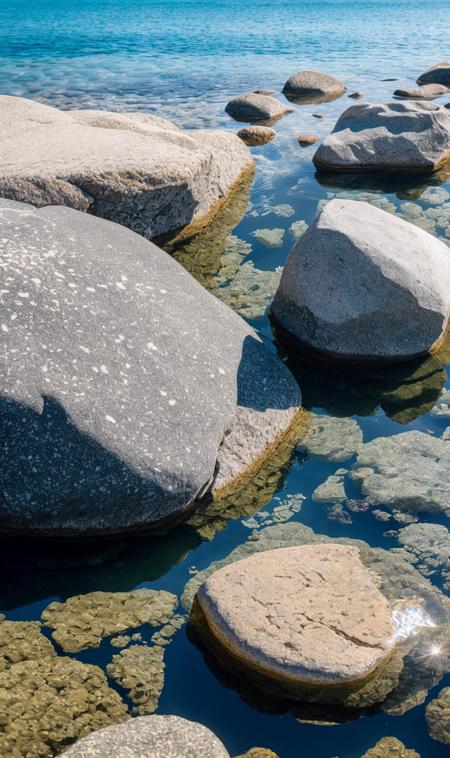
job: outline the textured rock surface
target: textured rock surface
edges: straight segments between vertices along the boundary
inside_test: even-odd
[[[349,418],[341,418],[323,415],[311,415],[311,425],[306,434],[297,447],[298,452],[322,459],[335,462],[342,462],[351,458],[360,448],[363,442],[362,431],[356,420]]]
[[[376,743],[374,747],[365,752],[362,758],[420,758],[420,755],[413,749],[408,749],[399,739],[392,737],[384,737]]]
[[[387,601],[377,588],[366,568],[361,564],[357,548],[328,544],[325,548],[315,545],[266,552],[232,564],[213,573],[201,587],[197,597],[212,633],[231,652],[249,666],[277,679],[301,684],[341,684],[363,679],[376,669],[391,651],[394,629]]]
[[[364,445],[357,455],[357,459],[350,472],[350,478],[360,486],[363,494],[374,504],[382,504],[388,507],[415,512],[443,513],[450,515],[449,491],[450,485],[450,442],[416,430],[387,437],[379,437]]]
[[[234,757],[237,758],[278,758],[278,755],[269,749],[265,748],[256,747],[252,748],[244,754]]]
[[[279,323],[301,342],[335,359],[371,360],[380,359],[388,361],[405,360],[427,352],[441,341],[447,325],[450,308],[450,255],[446,245],[426,232],[365,202],[335,199],[329,202],[292,251],[287,261],[272,307],[272,312]]]
[[[105,756],[118,756],[122,758],[181,758],[229,758],[229,754],[216,736],[203,725],[174,716],[144,716],[130,720],[126,723],[96,732],[81,740],[63,754],[69,758],[105,758]]]
[[[97,533],[163,524],[181,517],[188,506],[212,484],[224,434],[246,434],[246,448],[227,446],[232,455],[225,484],[245,473],[287,429],[300,403],[298,387],[284,365],[268,352],[252,329],[232,311],[204,290],[181,266],[147,240],[118,225],[67,208],[49,207],[32,211],[10,201],[0,200],[0,257],[4,287],[1,292],[3,356],[0,391],[4,434],[0,443],[1,530],[27,533],[64,534]],[[222,448],[220,465],[227,467]]]
[[[1,714],[0,745],[0,755],[5,756],[29,756],[33,758],[50,758],[79,738],[95,730],[123,721],[128,718],[126,706],[115,691],[108,687],[104,674],[98,667],[67,658],[46,657],[41,660],[30,660],[17,663],[8,670],[0,673],[0,710]]]
[[[310,135],[304,134],[303,135],[299,135],[297,138],[298,142],[302,145],[312,145],[316,143],[320,139],[316,136],[314,135]]]
[[[276,136],[276,132],[269,127],[257,125],[242,128],[238,133],[238,137],[248,146],[256,146],[263,145],[271,141]]]
[[[450,686],[441,690],[437,698],[433,699],[426,707],[426,720],[429,733],[432,738],[442,743],[450,745]]]
[[[444,525],[425,523],[413,523],[399,530],[398,539],[400,545],[411,553],[416,567],[426,576],[438,575],[443,579],[445,589],[450,589],[450,533]]]
[[[438,83],[450,87],[450,59],[447,59],[437,64],[436,64],[422,74],[417,80],[420,85],[431,83]]]
[[[95,592],[72,597],[64,602],[53,602],[42,612],[42,623],[53,630],[52,636],[65,652],[77,652],[83,649],[98,646],[103,638],[145,624],[156,627],[168,622],[173,615],[178,602],[177,597],[171,593],[142,588],[129,592]]]
[[[440,168],[450,157],[450,115],[446,109],[436,104],[415,101],[383,104],[358,104],[350,107],[339,118],[332,133],[324,139],[314,156],[314,163],[318,169],[333,171],[394,171],[408,173],[434,171]]]
[[[232,99],[227,105],[225,110],[230,116],[239,121],[269,121],[276,120],[287,113],[292,112],[290,108],[275,98],[268,95],[263,95],[255,93],[246,93]]]
[[[338,79],[333,76],[319,72],[313,71],[300,71],[290,77],[286,82],[282,90],[286,96],[293,99],[302,99],[306,98],[310,101],[318,101],[323,102],[334,99],[340,96],[345,92],[346,88]]]
[[[441,84],[436,84],[430,83],[422,86],[409,88],[401,88],[394,91],[394,96],[413,99],[415,100],[422,99],[433,99],[441,96],[445,94],[449,91],[449,88]]]
[[[14,621],[2,620],[0,623],[0,672],[4,671],[20,661],[31,660],[39,660],[43,658],[55,656],[56,654],[52,645],[41,632],[39,622],[19,621]]]
[[[0,96],[0,127],[2,135],[2,168],[0,172],[0,195],[35,205],[64,205],[116,221],[149,238],[172,233],[188,225],[193,228],[208,221],[233,188],[253,166],[253,161],[247,149],[236,136],[226,132],[182,131],[164,119],[140,113],[113,113],[97,111],[61,111],[28,99]]]
[[[143,645],[132,645],[117,655],[113,656],[112,662],[107,665],[106,670],[109,678],[125,690],[133,705],[132,710],[132,715],[142,715],[151,714],[157,709],[160,695],[164,685],[164,672],[165,668],[163,647],[155,645],[150,647]]]

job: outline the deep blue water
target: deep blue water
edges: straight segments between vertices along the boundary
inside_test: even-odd
[[[424,68],[450,55],[450,0],[377,0],[246,1],[77,0],[71,3],[52,0],[0,0],[0,93],[30,97],[65,108],[90,107],[155,112],[173,119],[178,125],[193,128],[215,126],[236,130],[236,125],[223,111],[231,95],[261,87],[280,89],[287,77],[298,69],[325,70],[342,78],[350,92],[362,90],[367,101],[388,100],[397,86],[411,84]],[[166,681],[157,712],[179,714],[206,724],[220,736],[232,755],[259,744],[273,749],[282,757],[357,758],[383,736],[396,736],[427,758],[448,755],[448,748],[428,738],[423,704],[396,718],[379,713],[337,726],[319,726],[301,723],[291,716],[260,713],[217,678],[182,628],[166,651]],[[249,536],[249,530],[238,517],[208,543],[184,525],[163,537],[153,537],[134,542],[81,546],[59,552],[38,546],[0,546],[3,582],[0,591],[0,608],[12,619],[36,619],[51,600],[96,590],[129,590],[139,585],[171,590],[180,595],[194,565],[198,570],[223,557]],[[299,218],[309,223],[316,215],[319,202],[335,193],[351,192],[356,197],[369,190],[374,198],[385,198],[397,208],[410,201],[426,211],[435,205],[422,196],[428,185],[450,189],[446,174],[431,179],[337,187],[320,185],[310,161],[315,148],[300,148],[295,138],[300,133],[326,134],[349,102],[346,95],[332,103],[301,106],[276,125],[277,140],[254,151],[257,167],[247,212],[238,214],[228,231],[252,246],[246,260],[265,273],[283,265],[293,241],[288,227]],[[375,388],[356,376],[339,377],[300,366],[295,367],[307,407],[316,412],[356,417],[366,440],[415,428],[440,436],[450,420],[432,415],[426,398],[394,403],[378,402],[393,374],[380,379]],[[396,539],[383,534],[397,525],[378,521],[369,512],[354,514],[350,525],[327,520],[327,507],[311,501],[312,490],[341,465],[294,455],[280,479],[278,497],[301,492],[306,498],[296,519],[329,536],[352,536],[384,548],[398,547]],[[260,227],[285,229],[283,245],[271,249],[256,241],[252,233]],[[78,658],[105,666],[113,651],[107,641],[98,650],[84,651]],[[274,350],[275,346],[267,315],[262,311],[251,320]],[[206,274],[194,255],[186,256],[182,250],[175,253],[197,277]],[[436,377],[435,398],[448,383],[446,367]],[[272,207],[288,203],[292,208],[292,217],[277,216]],[[268,512],[278,503],[273,499],[263,505]],[[428,697],[450,682],[448,675]],[[408,381],[408,375],[396,380],[399,387]]]

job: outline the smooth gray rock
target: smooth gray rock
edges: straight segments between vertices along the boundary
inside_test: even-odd
[[[229,132],[182,131],[165,119],[141,113],[114,113],[98,111],[61,111],[31,100],[0,95],[0,129],[2,136],[2,165],[0,169],[0,196],[41,206],[52,204],[70,206],[120,223],[149,238],[172,234],[185,227],[195,228],[206,223],[227,198],[231,190],[253,166],[253,160],[243,142]]]
[[[272,307],[272,312],[278,322],[303,344],[335,360],[365,361],[375,359],[389,361],[406,360],[425,353],[439,343],[446,329],[450,308],[450,255],[446,245],[420,228],[365,202],[335,199],[326,204],[320,215],[299,240],[288,258]]]
[[[417,81],[420,85],[431,83],[435,83],[444,85],[450,87],[450,58],[449,58],[433,66],[422,74]]]
[[[247,146],[258,146],[263,145],[271,141],[276,136],[276,132],[269,127],[258,125],[254,125],[245,127],[238,132],[238,136]]]
[[[426,102],[397,102],[385,104],[356,104],[347,109],[339,118],[332,132],[325,138],[316,152],[313,159],[318,170],[363,172],[368,171],[393,171],[407,173],[420,173],[437,171],[450,157],[450,115],[442,105]]]
[[[276,120],[292,111],[289,107],[270,95],[264,95],[256,93],[246,93],[232,99],[225,108],[226,112],[236,120],[249,122],[256,121],[269,121]]]
[[[2,426],[0,449],[0,528],[2,532],[81,535],[160,526],[182,517],[188,506],[220,478],[221,486],[228,486],[255,464],[286,430],[298,410],[300,397],[297,385],[287,368],[265,348],[253,330],[234,312],[211,295],[174,260],[150,242],[122,226],[67,208],[51,207],[35,210],[0,200],[0,262],[2,269],[1,311],[2,351],[0,366],[0,403]]]
[[[333,76],[321,72],[313,71],[300,71],[290,77],[286,82],[283,88],[283,93],[290,99],[308,99],[309,102],[323,102],[335,99],[343,94],[347,90],[342,82]]]
[[[449,91],[448,87],[441,84],[430,83],[418,87],[404,88],[399,88],[394,91],[394,96],[418,100],[423,99],[427,100],[430,99],[434,99],[443,95]]]
[[[175,716],[150,715],[131,719],[122,724],[115,725],[90,734],[80,740],[62,754],[68,758],[105,758],[115,756],[122,758],[201,758],[229,758],[229,754],[218,738],[203,725]]]

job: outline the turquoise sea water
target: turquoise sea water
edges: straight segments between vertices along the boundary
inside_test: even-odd
[[[264,86],[279,91],[287,77],[298,69],[320,69],[341,77],[350,92],[362,90],[366,101],[387,101],[396,87],[412,83],[424,68],[450,55],[450,0],[436,3],[430,0],[355,2],[350,0],[246,1],[77,0],[69,3],[56,0],[0,0],[0,93],[34,98],[63,108],[92,107],[159,113],[188,128],[219,127],[236,131],[237,125],[223,111],[231,95]],[[208,230],[195,241],[176,250],[174,255],[204,284],[238,308],[276,349],[265,306],[274,285],[269,275],[283,265],[293,241],[289,226],[296,221],[312,222],[321,201],[336,194],[365,197],[407,217],[409,202],[418,207],[415,217],[444,239],[448,230],[430,222],[430,211],[443,203],[427,191],[429,185],[450,191],[449,175],[443,173],[430,179],[361,182],[351,179],[336,187],[316,177],[311,161],[315,147],[300,148],[295,137],[302,132],[324,136],[350,102],[346,95],[331,103],[301,106],[277,124],[275,142],[255,150],[256,172],[252,186],[242,190]],[[144,586],[181,593],[192,573],[225,556],[250,535],[249,513],[235,516],[208,541],[189,526],[180,526],[164,537],[152,537],[133,542],[65,547],[0,545],[0,608],[10,619],[37,619],[50,601],[96,590],[115,591]],[[382,710],[336,726],[303,723],[289,714],[259,711],[216,673],[182,628],[166,651],[166,680],[157,712],[179,714],[212,727],[233,755],[256,745],[268,746],[284,758],[357,758],[383,736],[394,735],[427,758],[446,756],[449,748],[428,738],[422,703],[400,716],[387,716]],[[306,407],[315,412],[356,418],[364,433],[364,441],[413,429],[441,436],[450,419],[429,413],[442,388],[449,385],[446,366],[430,365],[363,377],[334,375],[291,362],[301,385]],[[294,454],[277,477],[276,492],[262,500],[259,507],[268,513],[289,495],[305,495],[302,510],[293,518],[328,536],[352,536],[386,548],[399,547],[395,537],[384,534],[403,525],[375,520],[371,512],[352,513],[350,525],[330,520],[327,506],[312,502],[312,491],[341,465]],[[80,652],[78,659],[105,666],[114,651],[107,640],[99,649]],[[281,247],[267,248],[253,234],[260,228],[284,230]],[[224,255],[229,254],[230,234],[243,252],[239,266],[226,270]],[[428,693],[425,703],[450,681],[448,674]],[[440,521],[423,514],[420,521]]]

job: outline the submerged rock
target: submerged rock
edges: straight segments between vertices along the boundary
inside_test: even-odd
[[[281,228],[275,228],[271,229],[267,228],[261,228],[252,232],[252,236],[259,242],[263,245],[267,247],[274,248],[282,247],[285,230]]]
[[[315,154],[313,160],[318,170],[363,172],[368,171],[418,173],[437,171],[450,157],[450,115],[442,106],[426,102],[412,101],[414,102],[396,102],[385,104],[359,104],[351,106],[339,118],[331,134],[324,139]]]
[[[374,747],[365,752],[362,758],[420,758],[420,755],[413,749],[408,749],[399,739],[392,737],[384,737],[376,743]]]
[[[420,85],[431,83],[435,83],[450,87],[450,59],[447,59],[434,65],[422,74],[417,81]]]
[[[127,709],[117,692],[108,687],[104,673],[97,667],[64,657],[45,657],[40,660],[29,660],[14,664],[9,670],[0,673],[0,708],[2,722],[0,732],[0,755],[5,756],[28,756],[43,758],[50,758],[64,750],[71,743],[95,730],[128,719]]]
[[[342,462],[348,460],[361,448],[363,441],[362,431],[356,420],[349,418],[341,418],[323,415],[311,415],[311,425],[301,442],[297,445],[297,449],[300,453],[326,460],[336,462]]]
[[[1,404],[4,433],[0,444],[1,532],[46,535],[88,535],[166,526],[184,517],[187,508],[211,487],[219,465],[224,469],[227,463],[222,442],[226,434],[231,459],[225,484],[232,486],[285,432],[299,408],[300,394],[294,379],[245,322],[201,287],[176,261],[148,241],[121,226],[68,208],[50,207],[37,210],[6,200],[0,200],[0,255],[5,285],[1,294],[4,350],[8,362],[1,375]],[[232,446],[233,437],[249,430],[245,449]]]
[[[64,754],[69,758],[100,758],[104,756],[125,756],[129,758],[188,758],[229,758],[229,754],[216,736],[203,725],[175,716],[142,716],[130,720],[126,723],[98,731],[79,741]]]
[[[225,108],[226,112],[236,120],[249,122],[256,121],[269,121],[276,120],[293,110],[275,98],[268,95],[263,95],[255,93],[246,93],[232,99]]]
[[[129,592],[95,592],[72,597],[64,602],[52,602],[42,613],[42,623],[53,630],[52,637],[65,652],[77,652],[85,648],[98,647],[102,639],[117,633],[145,624],[156,627],[169,622],[178,603],[177,597],[171,593],[142,588]]]
[[[47,657],[57,656],[51,643],[41,632],[41,626],[39,622],[31,621],[16,621],[0,620],[0,672],[7,670],[13,665],[21,661],[34,660],[40,660]]]
[[[346,89],[342,82],[333,76],[319,72],[313,71],[300,71],[290,77],[286,82],[283,88],[283,92],[290,100],[302,102],[324,102],[338,98],[344,93]]]
[[[279,758],[279,756],[275,753],[269,749],[265,748],[256,747],[252,748],[244,754],[234,757],[237,758]]]
[[[411,552],[416,567],[426,576],[437,574],[442,576],[446,585],[450,590],[450,533],[444,525],[425,523],[414,523],[400,530],[398,534],[398,540],[401,546]]]
[[[106,670],[108,677],[125,690],[133,705],[132,715],[142,715],[151,714],[157,709],[160,695],[164,685],[164,649],[158,645],[147,646],[143,645],[132,645],[118,655],[114,655],[111,662],[107,665]]]
[[[450,313],[450,261],[448,249],[442,242],[413,225],[364,202],[336,199],[328,203],[291,252],[284,269],[279,288],[272,305],[272,312],[277,322],[303,344],[334,360],[368,361],[374,359],[388,361],[407,360],[428,352],[442,341]]]
[[[269,127],[257,125],[242,128],[238,133],[238,137],[248,146],[258,146],[263,145],[273,140],[276,135],[275,131]]]
[[[115,221],[149,238],[171,234],[186,226],[191,231],[208,222],[235,186],[253,166],[253,159],[240,139],[228,132],[182,131],[164,119],[141,113],[114,113],[90,110],[80,111],[61,111],[31,100],[7,96],[0,96],[0,128],[2,135],[2,168],[0,172],[0,196],[38,205],[64,205]]]
[[[394,96],[413,99],[416,100],[424,99],[429,100],[439,97],[445,94],[449,91],[449,88],[441,84],[430,83],[422,86],[409,88],[400,88],[394,91]]]
[[[300,135],[297,137],[297,141],[302,145],[312,145],[316,143],[319,139],[317,136],[313,135],[308,135],[304,134],[306,135]]]
[[[437,698],[433,699],[427,706],[425,711],[428,731],[432,738],[442,743],[450,745],[450,686],[441,690]]]
[[[394,628],[387,600],[377,588],[370,574],[361,562],[357,548],[331,544],[323,546],[317,544],[264,552],[229,565],[214,572],[199,589],[197,600],[210,630],[219,643],[245,667],[267,677],[279,691],[289,695],[302,692],[306,687],[306,699],[336,702],[342,696],[346,686],[354,688],[376,670],[393,651]]]
[[[349,477],[361,487],[362,494],[370,499],[373,504],[381,504],[389,508],[417,512],[442,513],[450,516],[450,505],[448,495],[450,487],[450,442],[416,430],[406,432],[386,437],[379,437],[364,445],[357,454],[357,459],[350,472]]]
[[[327,503],[338,503],[346,499],[346,494],[343,475],[338,475],[334,474],[329,476],[326,480],[315,489],[312,495],[312,500],[316,502]]]

